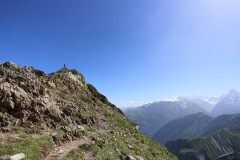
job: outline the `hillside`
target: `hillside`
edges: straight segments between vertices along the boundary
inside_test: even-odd
[[[240,150],[237,150],[232,153],[227,154],[219,157],[217,160],[239,160],[240,158]]]
[[[181,100],[183,101],[162,101],[156,102],[139,107],[126,110],[124,112],[125,115],[134,122],[139,125],[142,132],[151,137],[163,126],[170,121],[171,121],[177,118],[184,117],[184,116],[200,112],[204,112],[205,113],[206,111],[202,109],[195,104],[190,101],[186,100]]]
[[[215,118],[211,120],[203,126],[201,130],[198,134],[198,137],[191,137],[194,139],[179,139],[174,141],[170,141],[165,145],[168,149],[178,156],[179,159],[185,159],[191,157],[191,159],[196,159],[200,157],[205,160],[210,159],[216,159],[217,157],[221,157],[218,159],[225,159],[223,158],[229,159],[239,157],[240,141],[240,114],[235,114],[231,115],[222,115]],[[185,121],[184,126],[185,125],[191,127],[192,123]],[[170,128],[167,133],[172,133],[176,129]],[[179,122],[184,122],[180,119]],[[181,118],[186,120],[186,118]],[[178,133],[181,134],[181,132]]]
[[[203,137],[191,139],[179,139],[175,141],[171,141],[166,144],[166,147],[173,153],[181,160],[185,160],[189,159],[194,160],[214,160],[218,158],[219,156],[231,153],[235,150],[239,149],[240,147],[240,130],[238,129],[224,129],[216,132],[210,135]]]
[[[170,122],[169,122],[165,125],[154,135],[153,139],[160,143],[161,144],[165,144],[169,141],[174,140],[181,138],[193,138],[199,136],[203,131],[203,127],[211,121],[212,119],[211,117],[203,113],[196,113],[198,114],[194,114],[186,116],[185,117],[176,119]]]
[[[234,114],[230,115],[222,115],[215,118],[211,121],[203,128],[203,133],[201,134],[205,135],[208,135],[219,130],[220,129],[229,128],[240,129],[240,114]]]
[[[84,159],[88,160],[95,159],[161,159],[171,160],[177,159],[166,148],[156,143],[147,137],[140,133],[137,126],[126,118],[120,110],[112,104],[90,84],[86,82],[83,76],[75,70],[71,70],[63,68],[54,73],[48,74],[29,66],[21,67],[13,63],[8,62],[0,64],[0,155],[0,159],[6,159],[11,155],[18,153],[24,153],[26,160],[51,159]]]

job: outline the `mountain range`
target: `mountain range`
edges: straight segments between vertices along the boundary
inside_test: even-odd
[[[124,111],[125,115],[131,120],[140,126],[141,132],[151,137],[163,126],[168,122],[177,118],[183,117],[187,115],[196,113],[201,112],[206,112],[201,108],[194,103],[190,101],[186,100],[183,100],[179,101],[164,101],[156,102],[139,107],[135,108],[131,108]]]
[[[156,102],[133,108],[126,109],[123,111],[126,116],[134,122],[139,125],[142,132],[150,137],[152,137],[156,134],[159,129],[169,122],[178,118],[184,117],[184,116],[196,113],[201,112],[213,117],[216,117],[223,114],[227,114],[240,113],[240,92],[232,89],[229,93],[218,97],[198,96],[184,96],[176,97]]]
[[[222,95],[219,101],[212,110],[211,113],[214,116],[218,116],[224,114],[231,114],[240,113],[240,92],[237,91],[232,89],[233,90],[230,90],[228,94],[223,96]]]
[[[240,113],[240,92],[232,89],[226,94],[218,97],[198,96],[184,96],[176,97],[148,104],[139,107],[123,110],[126,116],[140,126],[141,131],[159,143],[164,145],[181,160],[213,160],[217,159],[222,160],[236,160],[240,159]]]

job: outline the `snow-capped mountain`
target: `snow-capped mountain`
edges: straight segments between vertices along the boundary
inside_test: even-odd
[[[133,108],[131,108],[127,110],[123,110],[123,111],[128,118],[140,126],[141,131],[150,137],[151,137],[164,125],[168,122],[177,118],[184,117],[184,116],[200,112],[207,113],[206,111],[190,101],[186,100],[182,100],[180,101],[160,101],[152,103],[147,104],[139,107]]]
[[[221,97],[220,101],[216,104],[212,111],[212,115],[216,116],[224,114],[229,114],[240,113],[240,92],[237,91],[233,89],[229,91],[229,93]]]
[[[196,96],[193,95],[189,96],[183,96],[175,97],[168,99],[162,100],[165,101],[172,101],[170,102],[179,101],[187,101],[191,102],[195,104],[201,108],[205,110],[210,113],[211,111],[218,102],[220,99],[220,97],[216,97],[202,96]]]
[[[164,125],[170,121],[179,118],[192,114],[201,112],[215,117],[216,116],[224,114],[229,114],[240,113],[240,92],[234,90],[230,90],[228,94],[221,96],[217,97],[201,96],[181,96],[154,102],[137,107],[133,108],[129,108],[123,111],[127,117],[139,125],[141,129],[141,131],[151,137]]]

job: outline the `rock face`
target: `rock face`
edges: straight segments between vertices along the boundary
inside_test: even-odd
[[[55,147],[69,141],[75,140],[79,138],[83,141],[89,140],[93,143],[87,147],[82,146],[81,150],[82,152],[80,159],[84,159],[84,153],[87,153],[96,159],[122,159],[129,154],[136,158],[137,154],[145,159],[177,159],[166,148],[154,142],[139,132],[139,128],[133,122],[129,121],[117,107],[109,102],[107,98],[98,92],[95,87],[85,81],[83,76],[75,70],[69,70],[65,67],[51,74],[47,74],[30,66],[21,67],[16,64],[9,62],[4,63],[0,63],[0,133],[7,132],[16,134],[19,129],[30,136],[33,134],[44,135],[47,131],[50,140],[52,138]],[[36,159],[44,159],[48,153],[45,149],[39,157],[35,157],[21,150],[26,155],[26,159],[32,156]],[[143,145],[148,146],[148,150],[141,149]],[[8,155],[10,151],[0,153],[3,155]],[[4,145],[8,145],[6,142]]]
[[[39,71],[28,66],[24,67],[19,67],[19,66],[8,62],[1,64],[0,68],[1,72],[0,87],[0,124],[1,128],[10,128],[17,125],[24,126],[32,126],[40,128],[38,129],[56,128],[58,123],[65,125],[72,124],[77,125],[83,122],[93,125],[98,122],[98,120],[90,117],[84,117],[80,110],[74,110],[74,109],[78,103],[77,99],[74,99],[75,95],[71,95],[76,90],[82,91],[82,97],[86,96],[90,93],[85,92],[82,88],[88,86],[82,75],[74,75],[66,69],[63,69],[48,75],[40,74]],[[77,119],[69,118],[74,115],[81,118]]]

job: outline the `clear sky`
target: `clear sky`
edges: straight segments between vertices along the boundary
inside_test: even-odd
[[[108,0],[0,0],[0,62],[11,61],[21,65],[31,65],[48,73],[55,71],[67,64],[68,68],[74,68],[78,70],[84,75],[88,82],[92,83],[98,90],[108,97],[110,101],[121,107],[137,103],[154,101],[181,95],[220,95],[232,88],[240,90],[240,0],[234,0]]]

